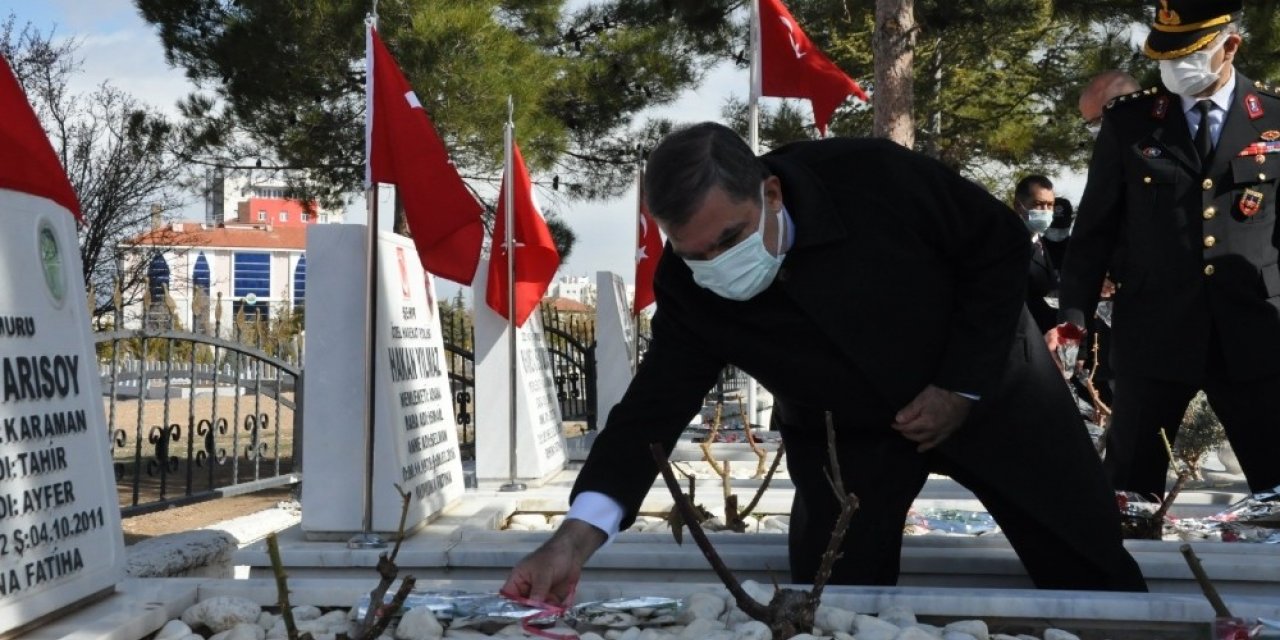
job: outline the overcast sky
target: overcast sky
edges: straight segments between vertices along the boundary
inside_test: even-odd
[[[74,37],[81,43],[78,52],[84,62],[82,71],[73,79],[74,91],[89,91],[105,80],[166,113],[175,114],[174,104],[193,89],[181,71],[167,66],[156,31],[144,22],[130,0],[10,0],[10,10],[16,14],[19,25],[29,21],[43,30],[55,27],[57,36]],[[569,261],[561,267],[560,276],[594,276],[597,270],[610,270],[632,283],[634,275],[634,223],[636,195],[633,190],[617,200],[603,203],[577,203],[558,208],[579,239]],[[744,98],[748,84],[747,72],[726,64],[711,69],[700,89],[686,92],[675,104],[644,114],[667,117],[687,122],[719,119],[724,100],[733,94]],[[1083,189],[1083,176],[1073,176],[1059,181],[1059,193],[1077,201]],[[362,199],[349,209],[348,221],[364,223]],[[203,217],[203,206],[197,203],[189,207],[184,217],[196,219]],[[452,295],[455,289],[441,286],[441,295]]]

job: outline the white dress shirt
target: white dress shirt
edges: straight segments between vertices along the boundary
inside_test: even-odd
[[[1190,135],[1194,141],[1200,122],[1200,113],[1194,106],[1202,99],[1207,99],[1211,101],[1211,107],[1209,113],[1210,136],[1215,148],[1219,139],[1225,119],[1232,105],[1238,76],[1235,72],[1233,67],[1228,67],[1224,70],[1231,72],[1231,79],[1213,94],[1205,98],[1180,95],[1181,105],[1188,124]]]

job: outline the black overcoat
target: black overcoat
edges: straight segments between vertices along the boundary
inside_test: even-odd
[[[1042,339],[1024,309],[1030,247],[1025,226],[1012,210],[941,163],[881,139],[833,139],[791,144],[762,157],[781,182],[784,204],[795,223],[795,240],[769,293],[784,292],[790,313],[799,312],[833,347],[826,356],[798,362],[790,335],[777,331],[769,310],[758,309],[766,295],[740,303],[723,299],[695,284],[686,265],[666,246],[655,279],[657,302],[651,345],[628,391],[610,413],[575,484],[573,495],[585,490],[607,493],[626,508],[622,528],[630,526],[657,473],[647,445],[658,441],[670,450],[727,362],[757,378],[781,403],[796,399],[813,408],[815,370],[845,380],[850,363],[866,383],[856,388],[818,388],[817,393],[831,410],[859,407],[838,428],[888,428],[894,414],[929,385],[981,396],[963,426],[939,448],[949,463],[985,483],[1004,487],[1021,511],[1054,523],[1065,542],[1100,565],[1134,567],[1119,545],[1119,526],[1108,485],[1064,382],[1049,360]],[[1091,515],[1063,520],[1066,511]]]

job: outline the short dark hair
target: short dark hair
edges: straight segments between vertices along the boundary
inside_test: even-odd
[[[720,186],[735,203],[747,199],[759,201],[760,182],[771,174],[767,167],[736,132],[726,126],[711,122],[704,122],[675,130],[666,136],[649,155],[644,181],[645,198],[650,212],[654,217],[672,226],[680,226],[686,222],[713,187]]]
[[[1046,177],[1042,175],[1029,175],[1019,180],[1015,188],[1015,199],[1024,205],[1032,196],[1032,187],[1048,190],[1053,190],[1053,183]]]

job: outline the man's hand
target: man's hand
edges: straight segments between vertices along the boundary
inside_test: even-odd
[[[1046,332],[1044,336],[1048,350],[1052,359],[1065,378],[1069,378],[1075,370],[1076,354],[1085,336],[1084,329],[1068,322],[1057,325]],[[1071,364],[1065,367],[1061,354],[1068,354]]]
[[[521,560],[513,569],[501,590],[501,594],[523,597],[536,602],[564,606],[569,605],[581,574],[581,568],[594,551],[604,544],[607,538],[604,532],[581,520],[569,519],[564,521],[554,535],[545,543]]]
[[[963,422],[967,416],[973,401],[950,391],[929,384],[914,400],[896,414],[892,427],[909,440],[919,443],[918,452],[925,452],[935,447],[951,435]]]

